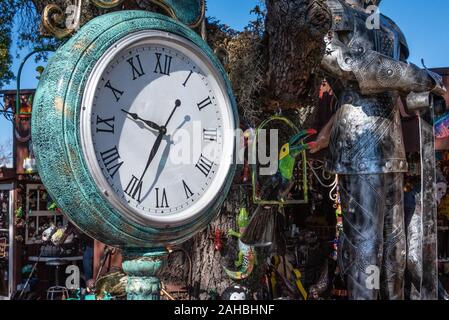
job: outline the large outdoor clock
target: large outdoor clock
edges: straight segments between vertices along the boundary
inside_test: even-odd
[[[237,121],[236,107],[229,82],[221,65],[207,44],[193,31],[173,19],[154,13],[139,11],[122,11],[101,16],[91,21],[55,53],[41,78],[34,102],[32,124],[34,149],[40,175],[49,192],[72,221],[88,234],[110,245],[125,247],[163,247],[180,243],[206,226],[216,214],[228,191],[234,174],[233,158],[235,146],[234,133]]]

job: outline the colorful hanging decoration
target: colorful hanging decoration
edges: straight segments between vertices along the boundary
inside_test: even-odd
[[[226,235],[225,232],[218,227],[215,227],[211,232],[210,237],[213,241],[214,246],[214,250],[220,252],[223,248],[223,239]]]
[[[337,181],[336,189],[335,202],[334,206],[335,210],[337,224],[336,222],[336,233],[335,238],[333,242],[333,249],[331,257],[336,261],[337,261],[338,255],[338,251],[340,240],[340,236],[343,231],[343,215],[341,206],[340,195],[338,187],[338,183]]]
[[[291,131],[293,134],[281,148],[278,155],[278,169],[276,173],[264,182],[260,181],[258,162],[252,164],[251,173],[252,171],[253,203],[260,205],[283,205],[304,204],[308,204],[308,187],[306,150],[311,148],[314,144],[305,142],[305,140],[317,132],[312,129],[300,131],[288,118],[278,116],[274,116],[267,119],[260,124],[256,131],[255,137],[251,147],[251,152],[254,160],[258,153],[259,143],[259,136],[270,126],[275,126],[279,131],[279,124],[287,131]],[[300,180],[302,184],[301,189],[301,199],[290,199],[288,196],[296,180]],[[293,173],[296,166],[301,167],[302,173],[298,178]]]
[[[248,278],[251,274],[254,269],[256,257],[255,256],[255,249],[252,247],[244,244],[240,239],[245,231],[249,223],[249,215],[248,211],[246,207],[242,207],[239,212],[237,219],[237,224],[240,230],[237,232],[231,229],[228,232],[228,236],[238,238],[238,258],[235,262],[235,266],[240,269],[237,271],[233,271],[223,266],[224,270],[229,277],[234,280],[242,280]]]
[[[295,283],[297,288],[301,295],[304,300],[307,300],[308,298],[308,294],[303,285],[302,280],[302,275],[299,269],[295,268],[292,270],[295,276]]]

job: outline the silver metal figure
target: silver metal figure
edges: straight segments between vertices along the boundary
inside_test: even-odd
[[[401,96],[405,97],[412,93],[410,101],[419,100],[419,94],[433,92],[440,93],[444,91],[441,78],[406,61],[409,54],[406,39],[396,24],[387,17],[380,15],[379,28],[367,28],[367,22],[371,15],[365,9],[370,5],[378,5],[381,0],[326,0],[333,17],[333,26],[326,39],[327,49],[321,68],[327,73],[329,81],[340,102],[340,107],[318,138],[317,150],[329,144],[330,158],[327,163],[328,170],[339,175],[339,183],[344,221],[344,230],[339,257],[341,270],[346,274],[350,299],[361,300],[389,299],[394,300],[404,299],[404,275],[406,264],[406,238],[403,202],[403,173],[408,170],[397,99]],[[376,280],[376,267],[380,272],[380,286]]]

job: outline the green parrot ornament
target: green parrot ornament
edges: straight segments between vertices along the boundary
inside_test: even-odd
[[[294,184],[294,169],[298,158],[304,150],[314,148],[316,142],[310,142],[306,143],[305,140],[318,132],[314,128],[301,131],[290,138],[288,142],[282,146],[279,152],[278,169],[277,173],[265,182],[261,189],[261,197],[264,199],[277,199],[281,202],[290,191]],[[245,245],[256,247],[262,247],[271,246],[274,252],[282,253],[284,247],[282,237],[278,234],[282,223],[273,207],[268,207],[259,205],[253,214],[247,227],[240,240]]]
[[[315,129],[306,129],[308,130],[303,130],[291,137],[288,142],[281,147],[279,152],[278,167],[277,173],[264,183],[261,189],[261,199],[277,199],[281,202],[287,193],[288,194],[293,184],[293,173],[297,159],[303,151],[314,147],[315,142],[304,143],[306,139],[317,133]]]
[[[290,139],[288,143],[284,144],[281,148],[279,154],[279,158],[278,171],[280,174],[283,182],[288,182],[292,180],[293,176],[293,171],[298,157],[301,153],[304,150],[312,148],[315,142],[304,143],[304,140],[311,136],[316,134],[318,132],[313,129],[307,129],[309,130],[304,130],[295,135]]]

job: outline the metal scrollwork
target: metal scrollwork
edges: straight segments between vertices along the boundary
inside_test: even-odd
[[[76,29],[63,27],[65,24],[65,14],[59,6],[55,4],[48,4],[44,9],[42,16],[42,25],[47,32],[55,36],[56,38],[61,39],[70,36]]]
[[[123,0],[91,0],[94,5],[100,8],[104,9],[108,9],[113,8],[119,5],[125,1]]]

